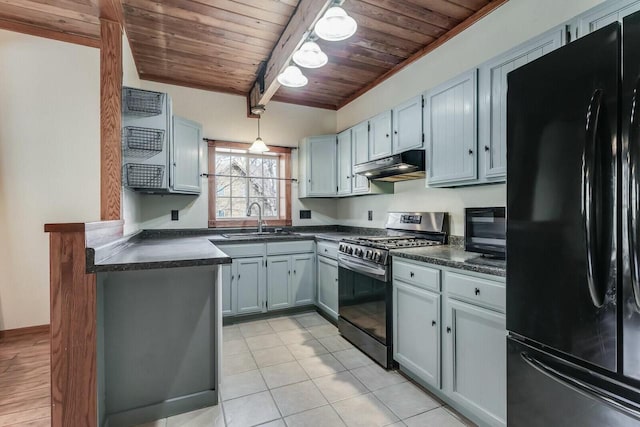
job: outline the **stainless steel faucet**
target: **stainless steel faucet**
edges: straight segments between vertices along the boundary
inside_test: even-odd
[[[254,205],[258,207],[258,232],[261,233],[262,231],[263,224],[262,217],[262,210],[261,205],[257,202],[253,202],[248,206],[246,215],[249,217],[251,214],[252,208]]]

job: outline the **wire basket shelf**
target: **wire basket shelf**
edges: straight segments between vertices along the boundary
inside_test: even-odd
[[[122,141],[122,148],[124,157],[139,159],[147,159],[161,152],[162,152],[165,132],[164,130],[130,126],[123,128]]]
[[[123,181],[126,186],[134,188],[163,188],[163,181],[165,166],[161,165],[151,165],[135,163],[126,163],[123,168]]]
[[[123,98],[123,113],[143,117],[148,117],[161,114],[163,110],[163,106],[164,94],[155,92],[126,88],[128,89],[124,89]]]

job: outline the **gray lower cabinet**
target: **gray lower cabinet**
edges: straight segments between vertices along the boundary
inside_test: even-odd
[[[447,297],[445,303],[445,354],[444,359],[445,392],[449,397],[474,414],[488,425],[495,426],[506,426],[506,326],[504,314]]]
[[[336,319],[338,318],[338,265],[337,260],[322,256],[318,256],[317,280],[318,288],[318,306],[326,313]]]
[[[235,286],[237,290],[237,314],[243,314],[256,313],[265,311],[265,285],[264,262],[262,257],[234,259],[232,265],[235,270],[235,278],[232,270],[232,276],[231,287]]]
[[[291,277],[291,257],[284,255],[282,256],[270,256],[267,260],[267,282],[268,286],[267,307],[270,310],[286,308],[291,307],[290,295],[292,294]]]
[[[396,258],[393,261],[393,312],[394,358],[400,365],[400,369],[411,375],[452,406],[481,426],[506,426],[506,357],[505,282],[503,278]]]
[[[311,253],[296,255],[291,256],[291,269],[293,270],[291,288],[291,296],[290,301],[293,306],[298,306],[314,304],[315,300],[315,254]]]
[[[408,368],[426,382],[438,388],[440,387],[440,294],[394,279],[393,286],[393,313],[394,359],[403,366]]]
[[[221,279],[223,316],[229,316],[249,314],[314,304],[316,292],[315,271],[316,258],[313,241],[299,241],[295,242],[252,243],[220,245],[221,250],[233,258],[233,264],[222,266]]]

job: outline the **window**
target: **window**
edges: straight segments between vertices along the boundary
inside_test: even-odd
[[[270,146],[270,151],[263,154],[248,153],[249,144],[218,141],[209,141],[209,227],[229,227],[252,226],[256,225],[256,219],[247,217],[247,206],[256,201],[262,208],[262,215],[266,225],[277,226],[291,225],[291,185],[290,148]],[[252,216],[257,215],[257,209],[254,208]]]

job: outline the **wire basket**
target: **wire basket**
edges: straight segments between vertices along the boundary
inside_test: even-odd
[[[129,88],[125,88],[123,91],[123,113],[126,114],[144,117],[154,116],[162,113],[163,107],[164,94],[161,93]]]
[[[135,163],[129,163],[124,165],[123,172],[123,181],[126,186],[134,188],[163,188],[163,179],[165,166],[161,165],[151,165]]]
[[[164,137],[165,131],[161,129],[155,129],[129,126],[122,129],[122,148],[124,157],[139,159],[147,159],[161,152],[163,148]]]

